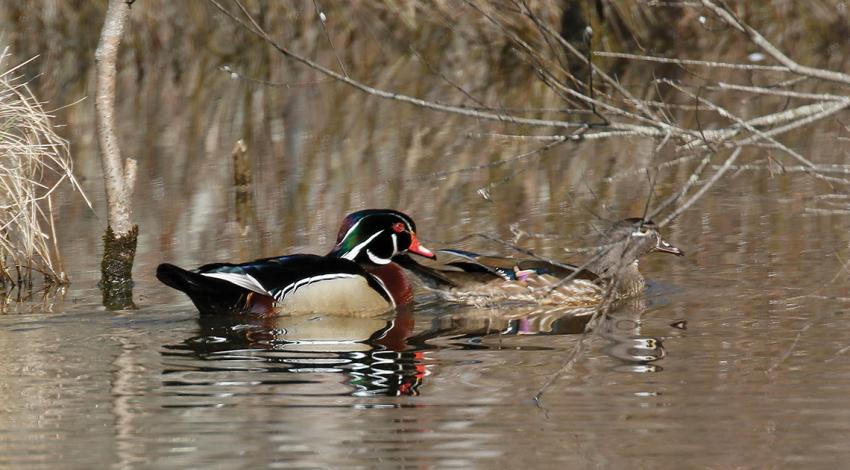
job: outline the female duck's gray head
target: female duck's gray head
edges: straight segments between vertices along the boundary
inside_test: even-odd
[[[616,223],[602,236],[600,247],[595,256],[596,260],[590,264],[589,269],[602,277],[610,277],[633,265],[643,256],[654,251],[673,254],[677,256],[683,256],[684,252],[664,240],[661,236],[655,223],[651,221],[646,221],[641,218],[627,218]]]

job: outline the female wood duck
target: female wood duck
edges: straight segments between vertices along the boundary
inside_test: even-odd
[[[167,285],[187,294],[202,314],[223,313],[285,313],[290,314],[319,313],[369,316],[382,313],[412,301],[412,289],[400,267],[392,262],[395,257],[408,252],[432,259],[436,256],[418,242],[414,221],[410,217],[398,211],[386,209],[369,209],[352,213],[345,218],[339,232],[336,244],[328,255],[297,254],[263,259],[240,264],[222,263],[207,264],[191,271],[166,263],[158,265],[156,274],[158,279]]]
[[[451,248],[437,251],[450,257],[448,262],[439,266],[425,266],[406,256],[400,257],[397,262],[414,273],[443,300],[481,306],[513,301],[562,306],[590,306],[600,303],[606,288],[614,280],[614,298],[626,298],[643,292],[644,280],[638,269],[638,258],[655,251],[684,256],[683,252],[662,239],[655,224],[640,218],[630,218],[619,221],[603,234],[599,249],[582,270],[578,266],[549,262],[537,259],[519,259],[481,255]]]

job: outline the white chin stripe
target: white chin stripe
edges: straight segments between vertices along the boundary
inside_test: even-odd
[[[251,291],[265,295],[272,296],[257,280],[257,279],[250,275],[245,273],[233,273],[212,272],[208,273],[200,273],[204,276],[221,279]]]
[[[368,257],[370,260],[372,262],[379,265],[385,265],[390,263],[392,259],[384,259],[379,257],[375,255],[369,250],[367,248],[366,254],[367,252]]]
[[[370,236],[366,241],[362,242],[356,246],[350,251],[344,254],[341,258],[352,260],[356,259],[362,249],[383,232],[383,229]]]

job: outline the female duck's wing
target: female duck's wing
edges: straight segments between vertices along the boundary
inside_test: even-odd
[[[562,263],[555,264],[544,260],[534,259],[521,259],[516,261],[516,267],[515,272],[532,271],[541,275],[546,274],[562,279],[571,276],[575,279],[581,279],[595,282],[599,279],[598,275],[586,269],[581,269],[577,266],[572,264]]]
[[[426,260],[421,262],[407,255],[397,256],[394,261],[414,274],[429,287],[436,288],[455,288],[474,283],[484,283],[505,278],[503,274],[492,268],[479,263],[475,259],[478,255],[474,253],[457,250],[439,250],[439,259],[446,262],[437,263]]]
[[[522,259],[506,257],[483,255],[461,250],[439,250],[440,253],[448,253],[461,259],[456,261],[451,261],[447,264],[460,268],[468,272],[488,272],[507,280],[520,280],[529,274],[546,275],[562,278],[573,276],[573,278],[594,281],[599,277],[595,274],[571,264],[561,263],[554,263],[539,259]]]
[[[577,266],[566,264],[558,264],[536,259],[520,259],[505,257],[482,255],[470,251],[451,249],[438,250],[440,263],[426,262],[422,263],[407,256],[400,257],[395,261],[415,274],[427,284],[436,288],[458,288],[500,280],[512,281],[525,280],[532,275],[547,275],[562,279],[572,275],[574,279],[582,279],[595,282],[599,276],[587,270],[579,270]]]

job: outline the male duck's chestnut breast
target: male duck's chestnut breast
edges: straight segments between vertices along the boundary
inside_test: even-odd
[[[406,276],[403,269],[396,263],[389,263],[389,264],[378,266],[372,266],[366,267],[366,270],[379,279],[387,289],[397,305],[404,305],[413,301],[413,289]]]

